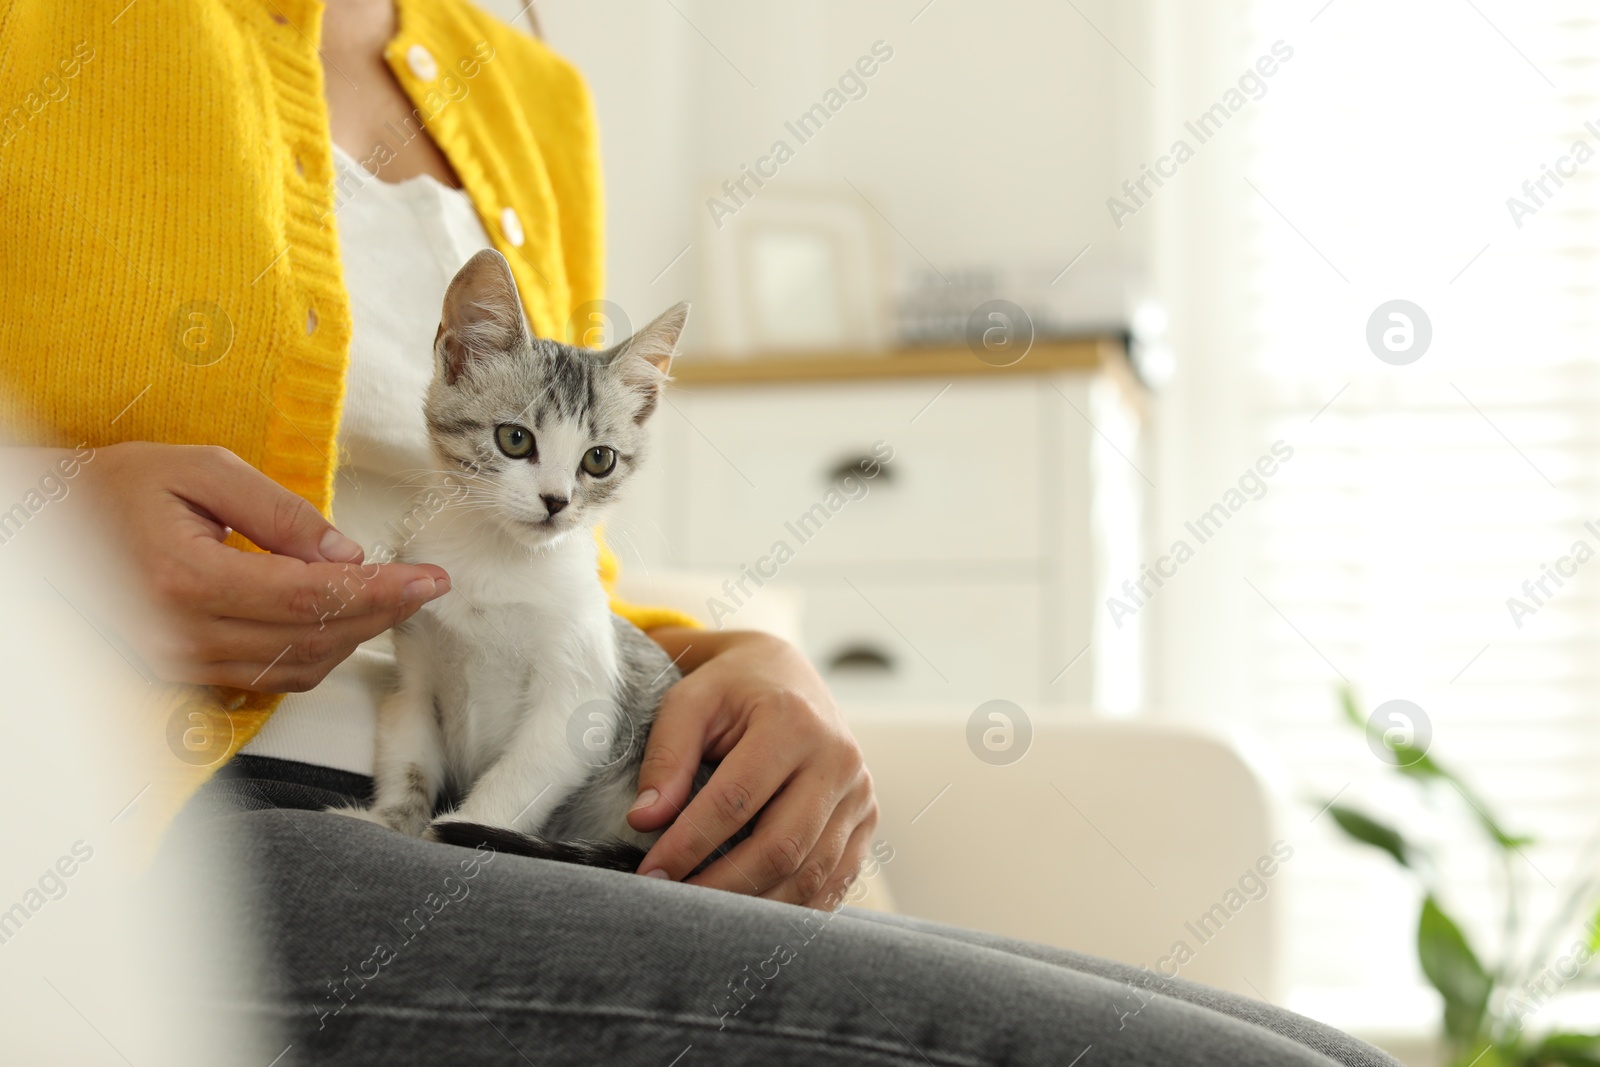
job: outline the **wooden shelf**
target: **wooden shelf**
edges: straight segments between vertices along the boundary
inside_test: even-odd
[[[674,362],[671,372],[676,384],[692,386],[914,378],[1041,374],[1068,371],[1128,373],[1126,351],[1121,337],[1096,336],[1077,339],[1037,342],[1020,362],[1000,368],[982,361],[966,347],[919,347],[877,352],[833,352],[821,354],[789,354],[738,359],[685,356]]]

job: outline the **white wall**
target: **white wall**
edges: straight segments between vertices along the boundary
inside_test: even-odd
[[[895,269],[925,266],[924,255],[941,269],[1011,263],[1065,266],[1087,243],[1094,246],[1062,284],[1068,287],[1091,272],[1143,266],[1142,238],[1111,226],[1104,204],[1141,146],[1119,114],[1142,108],[1151,88],[1084,19],[1085,15],[1133,57],[1139,5],[1085,0],[1073,6],[1013,0],[937,0],[915,19],[925,0],[838,0],[781,6],[718,0],[620,0],[606,3],[542,0],[537,7],[548,41],[586,72],[596,98],[605,152],[611,296],[636,319],[683,297],[716,301],[699,280],[706,186],[722,183],[787,135],[782,125],[817,101],[848,67],[881,38],[895,55],[869,82],[867,97],[849,104],[784,167],[772,187],[858,186],[902,235],[886,235]],[[652,286],[652,279],[692,241],[697,246]]]
[[[1086,245],[1093,246],[1060,284],[1064,288],[1130,275],[1170,307],[1178,374],[1151,404],[1148,452],[1138,462],[1156,484],[1148,525],[1151,546],[1160,545],[1231,482],[1244,419],[1235,382],[1237,345],[1214,340],[1231,334],[1198,293],[1215,293],[1232,268],[1229,219],[1208,216],[1218,182],[1238,180],[1234,147],[1221,137],[1136,216],[1114,225],[1105,201],[1165,149],[1183,125],[1237,75],[1225,69],[1239,42],[1216,38],[1228,19],[1208,17],[1175,0],[1081,0],[1075,5],[1007,0],[835,0],[778,6],[721,0],[540,0],[537,7],[548,42],[584,70],[596,98],[605,156],[610,294],[636,321],[677,299],[692,297],[703,322],[707,303],[726,296],[704,286],[706,191],[754,160],[877,39],[892,44],[896,55],[870,80],[867,97],[849,104],[781,172],[773,187],[858,186],[904,235],[887,237],[896,274],[932,262],[944,271],[994,264],[1065,265]],[[1212,617],[1210,606],[1233,603],[1243,542],[1235,538],[1168,591],[1147,615],[1152,711],[1197,719],[1248,698],[1225,642],[1233,622]],[[490,5],[510,15],[519,5],[496,0]],[[690,251],[663,275],[660,271],[688,244]]]
[[[1155,498],[1148,535],[1151,551],[1163,551],[1183,533],[1183,523],[1203,513],[1257,456],[1248,397],[1240,385],[1245,374],[1246,325],[1229,314],[1243,303],[1236,295],[1248,272],[1241,270],[1237,187],[1248,170],[1240,137],[1225,129],[1206,144],[1125,228],[1132,238],[1151,242],[1152,285],[1171,315],[1170,339],[1179,356],[1172,379],[1153,400],[1150,420]],[[1229,721],[1252,702],[1239,635],[1253,618],[1241,604],[1250,594],[1242,579],[1251,547],[1248,536],[1229,536],[1212,542],[1152,606],[1150,700],[1157,713],[1199,721]],[[1184,0],[1154,0],[1151,14],[1152,76],[1161,78],[1144,134],[1142,161],[1152,161],[1184,133],[1184,123],[1204,111],[1239,75],[1239,0],[1200,9]]]

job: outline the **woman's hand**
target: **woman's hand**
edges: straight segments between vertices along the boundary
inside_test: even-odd
[[[95,450],[77,478],[87,498],[101,509],[100,523],[116,537],[113,575],[131,596],[123,609],[125,638],[147,662],[169,680],[273,692],[311,689],[361,643],[413,615],[422,605],[449,590],[449,577],[435,565],[362,564],[364,550],[325,521],[315,508],[223,448],[129,442]],[[222,543],[232,528],[269,553],[243,552]]]
[[[635,829],[645,833],[671,823],[639,866],[642,874],[681,880],[753,817],[752,835],[706,868],[692,883],[830,910],[840,903],[865,858],[879,816],[871,780],[861,754],[824,682],[797,649],[774,637],[754,632],[718,633],[666,627],[650,634],[687,673],[665,696],[647,744],[639,781],[640,795],[627,819]],[[689,792],[702,760],[721,761],[706,786],[690,802]]]

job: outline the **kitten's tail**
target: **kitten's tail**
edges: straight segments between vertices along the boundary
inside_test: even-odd
[[[487,847],[497,852],[634,873],[647,853],[644,849],[635,845],[612,841],[557,841],[498,827],[458,821],[440,821],[429,828],[428,836],[440,842],[473,849]]]

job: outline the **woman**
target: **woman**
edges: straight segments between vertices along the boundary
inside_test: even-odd
[[[77,477],[117,529],[147,622],[124,636],[175,685],[172,712],[218,726],[216,750],[178,751],[165,797],[174,809],[198,788],[185,818],[244,858],[256,887],[244,921],[277,958],[247,1014],[283,1028],[298,1062],[597,1062],[860,1063],[1164,1063],[1387,1063],[1346,1037],[1259,1004],[1051,949],[921,923],[831,912],[868,855],[877,810],[862,759],[822,681],[795,650],[759,634],[705,634],[674,613],[616,603],[685,669],[653,729],[631,821],[640,830],[669,826],[634,877],[500,856],[477,857],[320,812],[370,788],[372,707],[385,682],[382,633],[450,590],[449,575],[430,564],[360,566],[404,505],[406,475],[427,462],[417,402],[445,281],[474,250],[493,245],[510,259],[530,324],[543,336],[570,336],[572,316],[601,296],[598,161],[588,97],[578,76],[548,49],[455,0],[113,0],[69,6],[25,0],[0,5],[6,60],[0,99],[19,101],[0,126],[0,197],[6,220],[0,300],[6,419],[32,444],[96,449]],[[719,842],[753,819],[751,837],[686,885],[678,885]],[[702,757],[721,761],[712,783],[690,802],[689,781]],[[204,767],[233,758],[203,787]],[[349,589],[333,610],[328,583]]]

